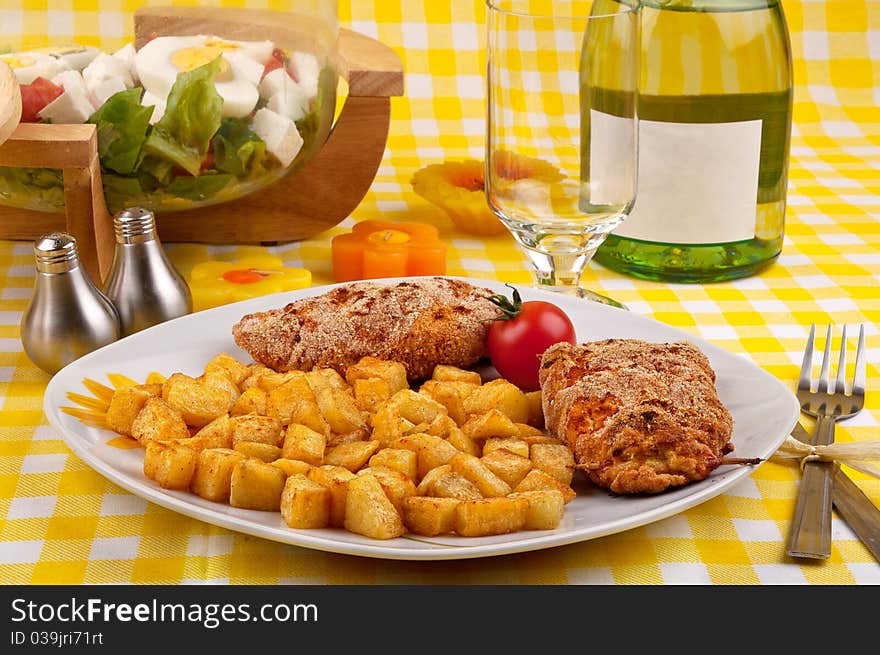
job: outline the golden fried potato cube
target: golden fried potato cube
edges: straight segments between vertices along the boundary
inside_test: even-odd
[[[450,462],[453,457],[461,452],[447,441],[437,436],[424,433],[417,433],[400,437],[392,442],[391,446],[395,448],[404,448],[416,451],[418,458],[418,477],[423,477],[432,469]]]
[[[379,405],[390,398],[392,393],[389,385],[386,380],[379,378],[359,378],[353,380],[352,384],[353,392],[356,404],[361,411],[374,412]]]
[[[402,513],[404,500],[408,497],[416,494],[416,486],[412,479],[401,472],[387,467],[379,466],[375,467],[371,466],[360,470],[356,475],[373,475],[379,482],[389,500],[391,501],[398,513]]]
[[[233,383],[238,387],[252,373],[251,369],[245,364],[237,360],[227,353],[220,353],[215,356],[205,365],[204,372],[206,373],[218,371],[226,374]]]
[[[231,408],[229,395],[224,389],[217,387],[209,387],[204,382],[180,373],[173,373],[164,384],[162,398],[171,406],[179,411],[187,425],[195,427],[202,427],[219,416],[228,412]]]
[[[303,376],[305,372],[299,371],[277,372],[270,370],[260,373],[256,381],[256,385],[268,393],[275,388],[296,377]]]
[[[525,393],[528,410],[527,419],[523,422],[534,427],[541,429],[545,428],[545,422],[543,413],[542,394],[540,390],[530,391]]]
[[[476,388],[465,398],[464,405],[465,413],[469,416],[475,414],[483,414],[494,409],[504,413],[513,423],[527,423],[529,416],[529,403],[524,392],[508,381],[500,378],[490,381]]]
[[[245,455],[250,458],[258,459],[264,462],[271,463],[278,459],[282,456],[282,449],[274,445],[265,443],[248,441],[243,441],[234,445],[233,449]]]
[[[174,439],[188,438],[190,433],[186,423],[180,412],[158,397],[150,397],[146,401],[132,423],[130,436],[136,439],[142,446],[151,441],[168,441]]]
[[[571,450],[563,444],[551,444],[537,443],[530,446],[530,458],[535,468],[542,470],[566,485],[570,485],[572,481],[575,467],[575,463]]]
[[[517,437],[494,437],[486,440],[483,445],[482,454],[485,455],[495,450],[503,449],[511,452],[525,458],[529,458],[530,452],[529,444]]]
[[[157,395],[161,396],[161,387],[164,383],[167,378],[161,373],[154,371],[147,375],[145,382],[145,384],[139,386],[159,386],[160,388],[159,393],[153,393],[153,395]]]
[[[298,404],[302,402],[314,402],[315,398],[305,374],[292,377],[267,393],[265,410],[265,414],[279,419],[285,425],[289,424]]]
[[[520,438],[531,446],[534,444],[565,444],[559,439],[541,432],[540,434],[521,434]]]
[[[231,410],[241,393],[239,389],[225,370],[212,370],[205,373],[196,380],[201,382],[209,389],[223,392],[227,395],[228,401],[227,412]]]
[[[185,445],[168,443],[159,441],[151,441],[146,444],[143,466],[145,476],[159,484],[162,488],[180,490],[188,489],[195,470],[198,452],[194,449]]]
[[[533,439],[538,438],[547,438],[554,439],[548,436],[542,429],[523,423],[516,423],[518,434],[517,436],[522,439],[531,438]]]
[[[478,441],[465,434],[459,427],[449,431],[447,441],[460,451],[479,457],[482,453],[482,449]]]
[[[334,527],[343,527],[344,522],[349,481],[356,475],[344,467],[332,465],[323,465],[309,469],[307,474],[308,478],[328,489],[331,495],[331,502],[329,520],[329,524]]]
[[[368,414],[359,408],[354,398],[349,392],[333,388],[326,394],[322,394],[317,397],[317,403],[324,418],[329,425],[332,432],[341,434],[368,428],[367,419]]]
[[[480,458],[484,465],[507,484],[512,489],[517,486],[533,467],[532,461],[528,458],[505,449],[496,449],[484,455]]]
[[[194,436],[200,438],[204,443],[206,448],[233,448],[233,424],[228,414],[223,414],[212,421],[197,431]]]
[[[557,528],[562,521],[565,501],[562,492],[556,489],[545,489],[532,491],[511,493],[507,498],[525,498],[529,503],[523,528],[527,530],[548,530]]]
[[[360,429],[345,433],[339,434],[331,433],[327,440],[327,447],[329,448],[346,443],[357,441],[364,441],[370,439],[370,431],[366,428]]]
[[[457,506],[454,527],[456,533],[462,536],[469,537],[488,536],[514,532],[524,529],[529,503],[525,498],[493,497],[475,500],[461,501]]]
[[[513,490],[515,492],[519,492],[550,489],[556,489],[562,493],[566,504],[576,497],[576,493],[571,486],[564,484],[555,478],[540,469],[533,468]]]
[[[276,446],[280,445],[283,435],[283,427],[277,418],[253,414],[230,417],[232,425],[232,436],[233,444],[245,441],[265,443]]]
[[[146,402],[153,395],[137,386],[120,387],[115,390],[106,412],[106,422],[110,429],[122,435],[131,436],[132,424]]]
[[[395,408],[387,401],[380,404],[374,413],[369,418],[371,429],[370,439],[377,441],[384,446],[389,445],[392,441],[401,436],[410,428],[414,426],[412,422],[403,418],[397,413]]]
[[[267,415],[267,404],[268,394],[258,386],[254,385],[242,392],[229,412],[232,415],[256,414]]]
[[[322,465],[326,446],[326,438],[321,434],[301,424],[293,423],[288,426],[284,439],[282,452],[283,458],[295,459],[304,461],[315,466]]]
[[[290,423],[295,423],[304,425],[321,434],[329,438],[331,434],[331,427],[323,416],[319,407],[316,401],[303,400],[295,406],[290,418]]]
[[[482,378],[478,372],[464,369],[449,365],[440,364],[435,366],[431,379],[438,381],[446,381],[463,382],[477,386],[482,385]]]
[[[341,444],[330,449],[325,454],[323,463],[337,466],[341,466],[352,472],[356,472],[365,466],[369,460],[380,448],[380,444],[376,441],[358,441]]]
[[[228,448],[211,448],[203,450],[199,453],[194,474],[190,484],[190,490],[195,494],[205,499],[217,502],[228,502],[229,498],[232,474],[236,463],[247,458],[244,454]]]
[[[316,384],[321,387],[328,386],[331,388],[348,392],[351,391],[350,385],[345,379],[336,369],[328,367],[314,369],[306,373],[307,378],[311,386]],[[313,391],[315,391],[315,386],[313,386]]]
[[[238,461],[234,466],[230,482],[230,490],[229,505],[240,508],[267,511],[279,511],[280,507],[281,497],[287,476],[281,469],[268,463],[251,458]]]
[[[418,456],[416,451],[406,448],[383,448],[372,455],[368,463],[370,467],[378,467],[382,466],[399,471],[408,477],[412,480],[418,479]]]
[[[298,473],[307,474],[313,467],[312,465],[304,461],[286,458],[281,457],[270,462],[273,466],[280,468],[288,476]]]
[[[459,452],[450,461],[453,470],[472,482],[484,497],[492,497],[505,496],[511,492],[510,486],[489,469],[481,459],[468,454]]]
[[[416,491],[417,495],[430,496],[434,494],[432,490],[434,482],[441,477],[452,471],[451,465],[445,464],[446,465],[439,466],[427,472],[427,474],[423,476],[417,486]]]
[[[408,388],[397,391],[384,405],[394,409],[397,415],[417,425],[421,423],[430,423],[439,415],[448,414],[446,408],[441,404],[425,395]]]
[[[247,366],[249,372],[246,378],[240,383],[239,387],[243,391],[255,386],[259,386],[259,381],[262,376],[274,371],[263,365],[254,363]]]
[[[460,501],[454,498],[441,498],[421,496],[410,496],[404,501],[403,520],[406,527],[412,533],[424,536],[435,536],[452,532],[455,524],[456,508]]]
[[[444,497],[453,498],[461,500],[471,500],[478,499],[483,497],[476,485],[460,474],[451,470],[445,474],[438,477],[432,483],[430,487],[430,495],[437,497]]]
[[[348,483],[344,523],[344,527],[351,532],[376,539],[388,539],[401,536],[406,530],[400,515],[375,476],[368,474],[353,477]]]
[[[424,395],[439,403],[445,407],[448,414],[457,425],[462,424],[466,418],[463,399],[464,397],[460,390],[461,383],[456,383],[434,380],[427,380],[419,387],[419,393]],[[468,387],[472,386],[464,382]]]
[[[393,394],[402,389],[409,388],[406,368],[399,362],[379,359],[371,356],[367,356],[360,359],[357,363],[346,368],[345,375],[348,384],[356,388],[355,381],[363,379],[373,379],[377,378],[385,381],[388,385],[389,393]]]
[[[513,437],[518,436],[519,432],[514,422],[505,414],[499,410],[495,409],[490,409],[489,411],[479,414],[472,414],[462,426],[462,431],[473,439],[487,439],[495,437]]]
[[[323,528],[329,525],[331,498],[330,491],[325,487],[311,480],[302,473],[296,473],[287,477],[283,490],[280,503],[280,511],[284,520],[288,527],[304,529]]]
[[[450,434],[452,430],[456,430],[460,429],[455,421],[449,415],[439,415],[428,424],[421,424],[423,427],[417,431],[445,438]]]

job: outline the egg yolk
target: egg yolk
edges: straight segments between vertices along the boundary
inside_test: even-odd
[[[2,57],[2,61],[8,64],[12,68],[25,68],[34,65],[36,62],[32,57],[11,55],[13,56]]]
[[[210,39],[206,41],[205,40],[204,45],[208,47],[213,47],[222,50],[234,50],[239,49],[240,46],[236,43],[224,41],[219,39]]]
[[[222,49],[211,46],[193,46],[195,47],[183,48],[174,52],[171,57],[171,63],[181,72],[187,72],[209,63],[222,54]],[[226,81],[232,77],[229,65],[225,59],[221,59],[220,64],[220,69],[215,79],[218,81]]]

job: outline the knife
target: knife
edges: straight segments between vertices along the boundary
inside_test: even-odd
[[[833,504],[843,518],[878,562],[880,562],[880,511],[856,484],[837,466],[833,475],[832,490],[832,500]],[[802,442],[809,443],[809,435],[799,422],[792,431],[792,436]]]

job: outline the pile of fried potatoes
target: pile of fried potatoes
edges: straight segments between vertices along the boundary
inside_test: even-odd
[[[404,534],[482,536],[558,527],[565,505],[577,495],[571,486],[575,464],[569,447],[544,433],[540,392],[524,392],[503,378],[483,383],[477,372],[441,365],[415,391],[408,383],[405,369],[401,363],[368,357],[347,368],[344,377],[332,368],[279,373],[257,364],[245,364],[222,352],[208,362],[198,378],[176,372],[168,377],[151,376],[149,383],[116,389],[105,417],[109,428],[144,445],[144,475],[166,489],[186,490],[208,500],[252,510],[279,511],[289,528],[339,527],[371,538],[390,539]]]

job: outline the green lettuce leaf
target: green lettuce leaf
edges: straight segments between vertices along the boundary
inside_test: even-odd
[[[202,201],[212,197],[234,180],[233,176],[225,174],[215,174],[196,177],[182,175],[175,177],[167,187],[166,192],[171,195],[195,201]]]
[[[214,164],[217,170],[241,177],[252,177],[260,175],[264,170],[267,157],[266,144],[257,134],[250,129],[248,121],[243,119],[224,118],[213,141]]]
[[[142,147],[147,137],[147,133],[150,127],[149,120],[153,111],[153,107],[144,107],[140,105],[142,89],[137,87],[113,94],[87,121],[97,126],[98,144],[100,160],[104,168],[123,174],[131,174],[138,165]]]
[[[221,57],[219,55],[215,60],[193,70],[179,74],[169,94],[164,115],[153,127],[144,145],[144,152],[181,167],[192,175],[197,176],[213,136],[220,127],[223,101],[214,87],[214,79],[219,70]]]

